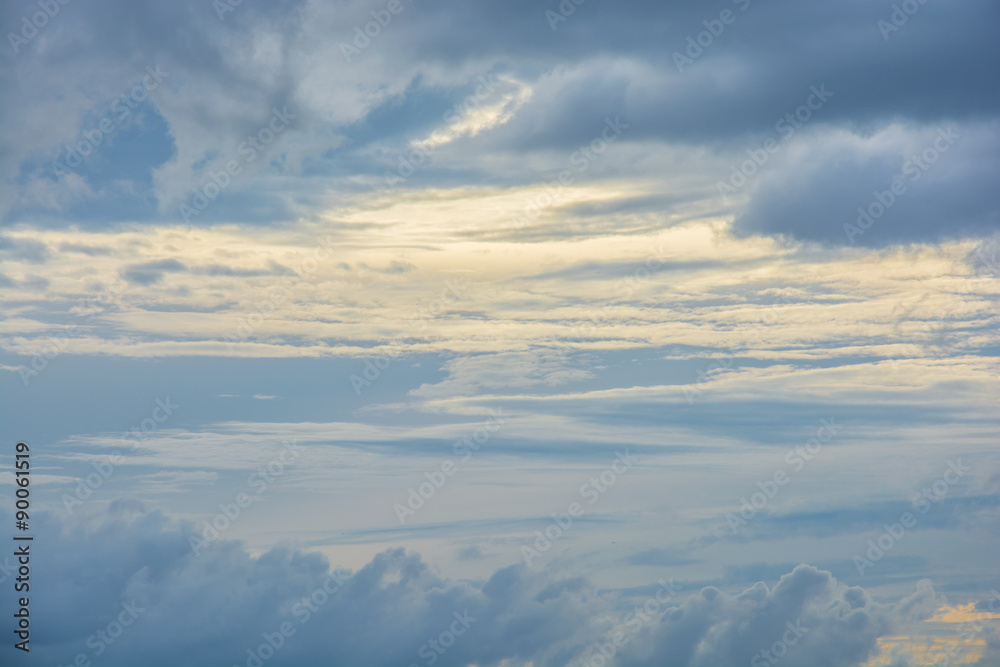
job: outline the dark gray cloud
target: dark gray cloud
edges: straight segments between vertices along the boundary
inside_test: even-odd
[[[1000,95],[984,86],[982,64],[1000,58],[1000,51],[987,26],[998,19],[998,8],[983,2],[954,6],[927,4],[897,33],[884,40],[876,22],[893,14],[892,3],[845,2],[786,2],[770,3],[723,3],[616,3],[613,7],[587,3],[553,34],[539,9],[533,24],[528,8],[510,7],[503,13],[465,10],[461,36],[451,33],[449,20],[439,24],[437,39],[422,40],[424,57],[454,57],[455,44],[476,44],[476,53],[494,51],[511,57],[507,26],[527,28],[517,37],[523,59],[544,70],[561,65],[523,113],[499,133],[502,141],[570,147],[588,137],[606,116],[618,114],[632,123],[628,141],[653,137],[684,143],[718,143],[773,130],[776,120],[803,103],[811,86],[824,84],[836,95],[822,111],[821,122],[874,127],[901,117],[922,123],[996,116]],[[688,37],[695,38],[725,9],[735,12],[735,20],[680,72],[672,55],[685,52]],[[429,21],[421,26],[428,37],[434,30]],[[926,49],[926,43],[935,43],[939,50]]]
[[[1000,153],[1000,130],[996,124],[980,127],[960,127],[948,123],[931,132],[922,132],[923,140],[910,147],[886,146],[868,150],[862,147],[838,145],[818,148],[760,177],[759,187],[754,188],[748,204],[736,217],[734,229],[743,234],[785,234],[796,238],[840,244],[872,246],[911,242],[933,242],[960,236],[986,236],[1000,231],[1000,202],[995,185],[996,156]]]
[[[28,662],[18,655],[19,664],[66,664],[81,653],[106,665],[242,664],[285,624],[290,630],[269,665],[424,665],[433,652],[439,665],[498,664],[504,659],[545,664],[567,664],[594,651],[615,636],[607,619],[614,596],[598,593],[586,579],[544,571],[533,575],[523,564],[502,568],[480,583],[460,582],[439,577],[415,554],[398,549],[384,552],[356,572],[332,571],[324,557],[280,546],[252,559],[238,542],[223,540],[195,555],[191,545],[193,526],[178,525],[135,500],[120,500],[82,522],[66,524],[45,512],[34,518],[38,548],[33,559],[32,597],[34,640]],[[928,585],[896,605],[878,604],[861,588],[841,585],[827,572],[801,564],[769,590],[763,583],[732,595],[711,587],[681,594],[664,589],[643,620],[631,613],[632,635],[619,654],[624,665],[725,666],[744,664],[796,626],[795,642],[784,665],[859,665],[873,652],[876,638],[932,613],[940,601]],[[429,643],[451,629],[463,631],[440,653]],[[119,634],[113,623],[123,615],[131,623]],[[0,655],[11,661],[13,649],[5,642]],[[11,618],[1,624],[9,635]]]
[[[794,139],[815,146],[810,159],[763,169],[747,203],[734,211],[739,234],[774,234],[851,246],[842,226],[908,159],[894,150],[853,153],[849,146],[816,144],[815,134],[832,127],[864,138],[899,123],[913,131],[952,124],[962,132],[979,127],[975,142],[956,148],[879,223],[852,243],[880,245],[986,234],[997,229],[1000,206],[990,181],[997,145],[1000,94],[984,64],[1000,60],[1000,48],[993,32],[1000,10],[993,2],[918,3],[896,30],[885,30],[898,2],[776,2],[582,3],[560,22],[550,20],[560,3],[506,2],[416,4],[410,2],[348,63],[340,50],[385,2],[241,4],[220,19],[212,5],[184,1],[160,8],[103,0],[83,6],[68,5],[10,61],[11,69],[0,81],[6,95],[26,103],[7,112],[26,132],[5,131],[7,222],[101,226],[127,220],[178,221],[177,208],[262,125],[271,109],[289,107],[297,114],[293,139],[286,137],[192,222],[252,221],[261,225],[323,210],[325,190],[357,191],[357,176],[379,177],[405,143],[433,129],[449,106],[469,94],[480,74],[502,72],[531,87],[532,96],[507,123],[462,142],[461,152],[479,157],[469,169],[442,161],[417,173],[405,187],[491,183],[503,186],[550,176],[546,173],[487,166],[555,150],[570,152],[594,137],[609,117],[629,124],[620,141],[653,153],[660,144],[730,159],[775,133],[776,123],[805,103],[815,86],[833,92]],[[54,179],[46,166],[99,119],[104,105],[128,90],[151,63],[171,74],[149,98],[167,125],[146,138],[149,160],[136,162],[130,187],[83,172],[71,178]],[[675,177],[640,161],[618,163],[608,157],[599,171],[619,178]],[[700,168],[701,186],[664,196],[661,208],[669,211],[728,175]],[[73,81],[95,81],[87,96],[70,94]],[[7,23],[19,24],[23,8],[5,5]],[[566,226],[578,234],[604,233],[600,225]],[[594,216],[593,205],[581,205],[579,216]]]
[[[621,664],[631,666],[660,665],[664,667],[719,667],[752,664],[769,664],[765,651],[790,667],[818,667],[861,664],[876,651],[876,640],[898,622],[899,609],[875,603],[863,588],[840,585],[830,573],[801,564],[770,589],[761,583],[732,596],[710,586],[685,599],[678,608],[669,611],[642,632],[637,640],[625,648]],[[917,615],[933,613],[933,606],[924,604]],[[933,590],[926,589],[920,599],[933,598]],[[908,600],[904,605],[908,612],[914,603]]]
[[[79,652],[95,658],[91,635],[117,618],[123,603],[142,610],[133,624],[99,657],[102,665],[243,664],[264,641],[263,634],[276,632],[286,622],[296,630],[268,665],[390,665],[425,664],[421,652],[435,651],[427,644],[454,626],[456,615],[468,621],[453,646],[438,655],[440,665],[495,664],[504,658],[549,660],[563,665],[599,626],[600,611],[606,607],[589,584],[580,578],[562,579],[530,574],[522,564],[499,570],[485,582],[475,585],[441,579],[417,555],[398,549],[382,553],[357,572],[336,575],[321,556],[278,547],[253,560],[237,542],[222,542],[195,557],[190,544],[191,528],[173,526],[159,513],[146,511],[137,501],[117,501],[91,525],[62,526],[52,517],[39,516],[35,524],[48,545],[33,562],[38,581],[60,581],[60,586],[38,584],[32,592],[35,615],[36,641],[27,663],[18,656],[18,664],[50,664],[71,662]],[[0,651],[5,661],[13,659],[9,641]],[[10,635],[11,620],[3,621],[4,630]]]

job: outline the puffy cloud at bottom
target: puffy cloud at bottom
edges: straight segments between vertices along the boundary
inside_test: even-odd
[[[386,550],[356,572],[333,569],[323,556],[279,546],[254,559],[238,541],[221,541],[195,556],[190,545],[192,529],[133,501],[116,501],[104,513],[68,523],[51,514],[35,517],[30,599],[32,639],[30,655],[16,651],[8,640],[0,650],[2,664],[199,665],[495,665],[506,658],[508,664],[710,666],[773,664],[763,650],[787,667],[861,664],[876,652],[877,639],[933,612],[940,602],[928,582],[911,596],[892,605],[875,602],[864,589],[839,584],[830,573],[801,564],[770,589],[762,582],[732,596],[712,587],[668,593],[663,589],[637,601],[599,592],[584,578],[532,571],[519,564],[499,569],[483,583],[453,581],[433,573],[418,555],[400,549]],[[13,617],[4,613],[3,636],[13,637]]]

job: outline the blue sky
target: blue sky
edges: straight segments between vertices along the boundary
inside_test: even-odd
[[[34,548],[31,654],[13,648],[11,616],[4,612],[3,664],[208,665],[591,665],[696,667],[861,665],[1000,664],[1000,412],[1000,199],[995,188],[1000,135],[1000,89],[993,83],[1000,12],[992,2],[501,2],[66,2],[5,3],[0,178],[0,430],[11,454],[0,463],[0,520],[14,532],[14,442],[31,446]],[[15,604],[11,565],[0,559],[4,609]]]

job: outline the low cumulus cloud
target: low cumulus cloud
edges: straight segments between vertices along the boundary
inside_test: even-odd
[[[801,564],[771,588],[762,583],[730,594],[712,587],[688,591],[672,580],[634,603],[598,589],[584,577],[555,575],[550,569],[533,572],[521,564],[501,568],[483,581],[458,581],[438,575],[418,554],[400,549],[386,550],[353,573],[334,567],[321,555],[279,545],[254,558],[240,542],[223,540],[204,550],[191,548],[198,529],[131,500],[120,500],[71,524],[49,513],[38,516],[31,591],[35,638],[28,664],[68,664],[82,656],[105,665],[233,664],[238,665],[497,665],[505,661],[551,665],[592,664],[593,657],[611,651],[622,666],[717,667],[744,665],[768,651],[790,667],[860,665],[875,652],[878,638],[932,613],[942,601],[927,582],[897,604],[875,602],[864,589],[840,584],[830,573]],[[12,648],[5,644],[0,653],[10,661]],[[9,618],[2,623],[9,634],[13,624]]]

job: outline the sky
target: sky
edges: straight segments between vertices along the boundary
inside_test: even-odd
[[[179,0],[168,2],[13,0],[2,4],[0,58],[0,505],[3,665],[710,667],[1000,666],[1000,189],[999,5],[985,0],[719,0],[712,2],[325,0]],[[18,461],[20,442],[30,463],[27,525],[17,528]],[[30,591],[17,591],[19,536],[30,536]],[[30,610],[30,644],[17,645],[20,608]]]

